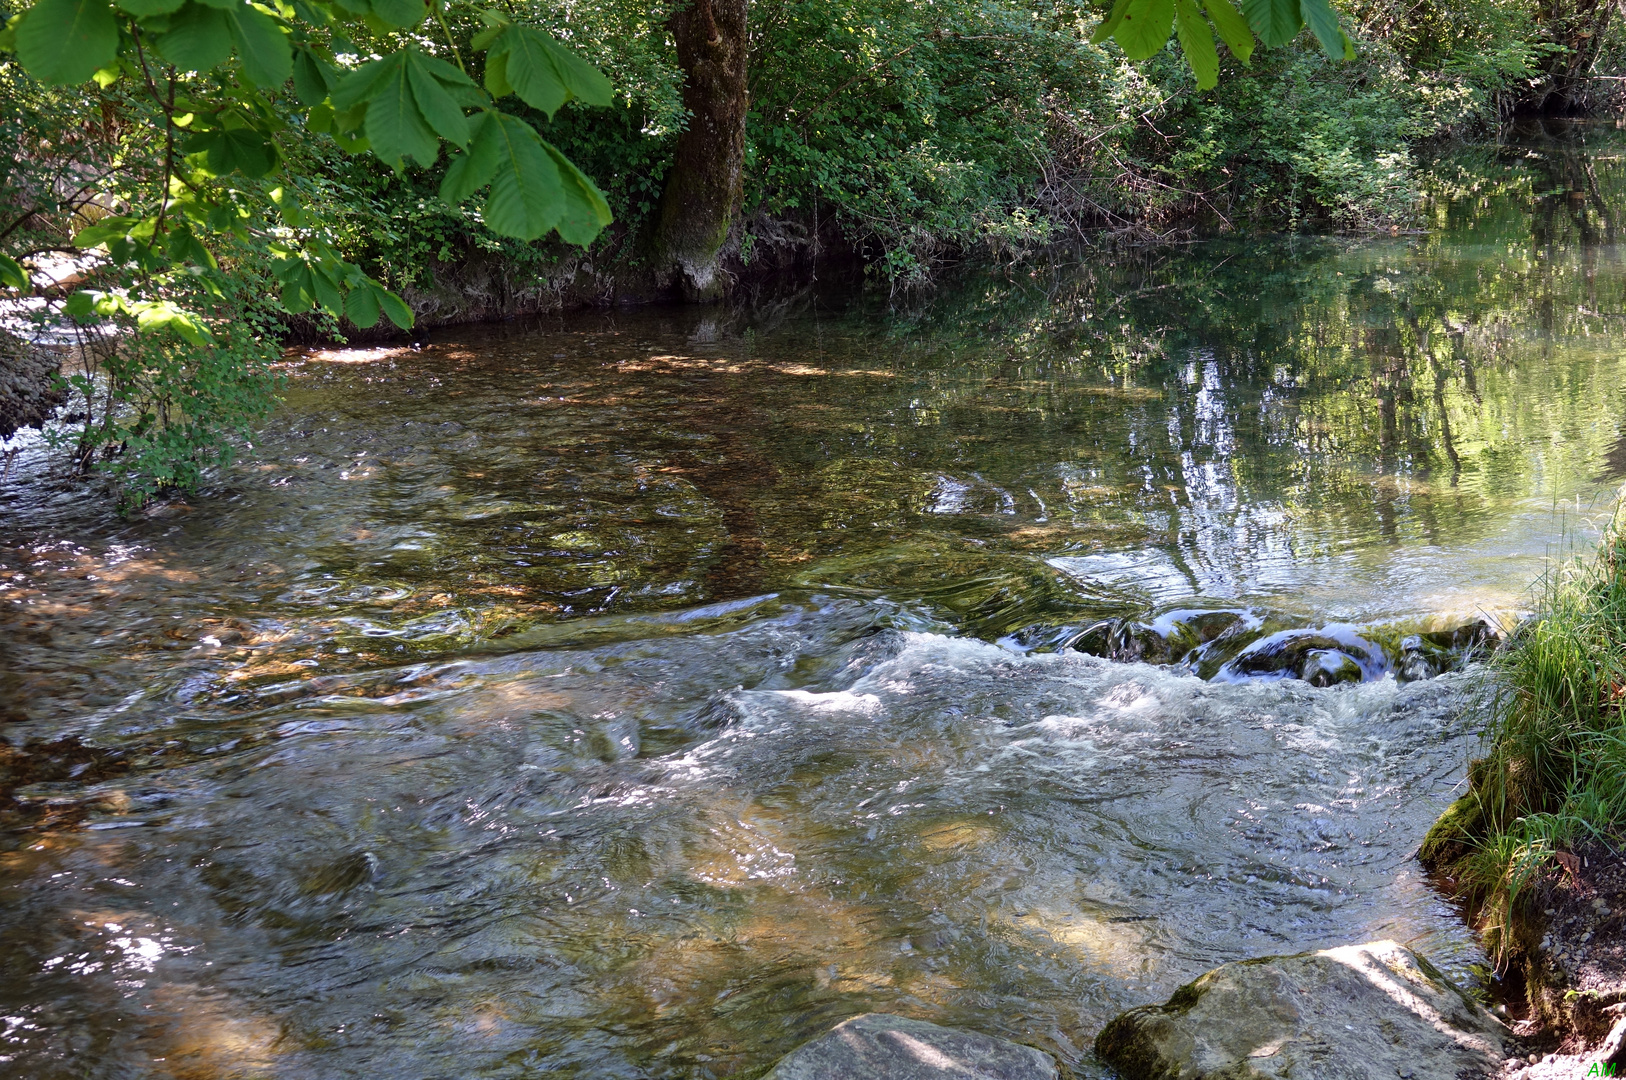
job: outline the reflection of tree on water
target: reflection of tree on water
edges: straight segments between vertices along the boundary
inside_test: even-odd
[[[1517,164],[1536,173],[1542,181],[1532,211],[1532,237],[1536,248],[1552,256],[1562,248],[1577,247],[1583,252],[1588,270],[1593,270],[1599,247],[1617,243],[1616,217],[1599,182],[1598,166],[1601,155],[1589,149],[1587,127],[1569,122],[1549,120],[1517,129],[1521,137],[1508,147],[1508,155],[1517,155]]]
[[[890,323],[891,342],[926,367],[992,364],[986,341],[1010,342],[997,375],[1001,394],[1025,400],[1036,423],[1075,432],[1101,424],[1056,394],[1054,378],[1062,374],[1160,390],[1168,404],[1136,418],[1119,484],[1132,483],[1134,470],[1185,479],[1182,498],[1210,506],[1226,484],[1240,492],[1283,489],[1284,504],[1301,511],[1369,515],[1386,535],[1435,529],[1435,513],[1471,514],[1477,497],[1522,490],[1551,464],[1526,451],[1560,414],[1587,426],[1593,474],[1616,430],[1595,425],[1626,407],[1609,389],[1617,377],[1612,342],[1626,325],[1616,208],[1626,194],[1626,173],[1614,151],[1626,138],[1614,130],[1548,123],[1490,151],[1466,151],[1440,167],[1440,196],[1428,213],[1441,226],[1420,239],[1227,238],[1188,247],[1062,257],[1049,266],[1023,265],[1002,288],[982,275],[960,292],[946,289]],[[1235,455],[1202,433],[1216,397],[1232,441],[1247,449]],[[944,394],[982,394],[968,383],[943,380]],[[1172,459],[1163,447],[1184,440],[1191,462]],[[1195,360],[1205,374],[1195,381],[1185,374]]]
[[[1604,481],[1626,477],[1626,429],[1623,429],[1620,437],[1605,455],[1603,475],[1599,479]]]

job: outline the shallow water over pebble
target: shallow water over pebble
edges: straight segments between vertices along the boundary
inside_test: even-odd
[[[1226,960],[1381,936],[1409,941],[1460,975],[1481,956],[1408,856],[1461,777],[1477,731],[1465,675],[1406,669],[1409,637],[1515,616],[1544,557],[1587,535],[1626,470],[1625,284],[1605,213],[1622,202],[1612,131],[1550,132],[1443,163],[1428,237],[1228,241],[974,277],[897,311],[804,298],[730,313],[622,312],[435,335],[426,349],[340,351],[292,360],[285,409],[208,496],[121,522],[25,447],[0,490],[0,711],[12,746],[30,742],[0,859],[0,1073],[19,1076],[747,1077],[844,1016],[881,1008],[1043,1045],[1090,1077],[1089,1039],[1108,1018]],[[1187,646],[1246,630],[1183,668],[1116,662],[1074,650],[1113,638]],[[1345,649],[1363,682],[1317,688],[1258,659],[1285,642],[1329,671]]]

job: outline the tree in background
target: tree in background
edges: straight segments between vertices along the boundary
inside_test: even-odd
[[[111,456],[144,493],[171,484],[188,486],[229,447],[224,434],[245,428],[271,405],[269,362],[276,355],[280,316],[317,312],[367,329],[386,316],[401,330],[413,326],[413,313],[393,290],[339,253],[303,198],[321,179],[311,167],[310,139],[326,136],[349,154],[369,152],[396,172],[435,165],[445,143],[452,148],[439,196],[454,206],[483,192],[481,223],[497,234],[530,241],[554,233],[569,244],[588,245],[613,219],[595,183],[504,101],[514,98],[550,118],[565,103],[610,104],[609,80],[547,33],[494,11],[454,10],[416,0],[40,0],[6,22],[0,46],[16,54],[5,75],[65,89],[31,98],[41,106],[25,117],[41,153],[20,153],[8,186],[24,199],[0,231],[23,241],[16,254],[0,253],[0,283],[27,295],[35,283],[22,263],[54,251],[95,252],[78,270],[84,287],[46,291],[44,311],[73,320],[88,369],[69,378],[83,421],[74,450],[83,465]],[[480,60],[480,83],[471,75],[449,19],[478,27],[465,41]],[[430,53],[418,29],[429,19],[451,61]],[[280,305],[268,303],[255,281],[265,274],[281,283]]]

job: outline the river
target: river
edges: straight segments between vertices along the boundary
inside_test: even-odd
[[[1588,542],[1626,474],[1626,298],[1613,216],[1626,207],[1625,139],[1609,124],[1518,131],[1497,145],[1454,150],[1433,165],[1426,231],[1374,238],[1234,238],[1152,249],[1074,253],[953,276],[928,296],[799,294],[723,310],[611,310],[432,335],[424,348],[340,349],[291,357],[280,413],[206,493],[126,518],[26,442],[0,488],[0,736],[36,746],[0,844],[0,1074],[19,1077],[749,1077],[847,1015],[882,1009],[1003,1035],[1053,1051],[1082,1077],[1107,1076],[1087,1047],[1104,1022],[1224,961],[1381,937],[1408,942],[1466,981],[1484,954],[1410,856],[1460,783],[1481,724],[1472,670],[1399,680],[1406,636],[1517,618],[1546,559]],[[1250,644],[1306,631],[1368,647],[1355,681],[1322,687],[1234,666]],[[1220,648],[1164,667],[1100,657],[1083,648],[1172,623],[1224,626]]]

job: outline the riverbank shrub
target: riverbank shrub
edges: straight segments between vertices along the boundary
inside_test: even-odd
[[[1201,92],[1186,61],[1172,46],[1143,63],[1132,63],[1113,42],[1091,43],[1100,13],[1050,0],[984,0],[918,6],[891,0],[767,0],[754,6],[743,213],[733,243],[735,273],[748,274],[767,247],[811,253],[833,244],[857,254],[881,282],[922,282],[951,259],[1015,257],[1050,242],[1092,239],[1104,230],[1144,239],[1199,228],[1379,230],[1416,224],[1423,181],[1416,150],[1431,140],[1485,129],[1506,115],[1546,54],[1536,8],[1525,0],[1462,0],[1401,15],[1388,6],[1349,3],[1342,9],[1357,46],[1353,61],[1331,60],[1308,33],[1281,48],[1255,50],[1247,67],[1225,52],[1218,86]],[[674,57],[650,33],[653,11],[618,0],[596,0],[559,13],[521,4],[522,18],[558,21],[616,81],[616,107],[602,116],[565,109],[548,129],[549,137],[601,184],[619,223],[588,253],[596,269],[638,262],[683,116]],[[559,245],[512,243],[483,229],[476,215],[451,211],[434,199],[435,170],[400,181],[365,158],[333,157],[335,184],[362,192],[350,214],[340,202],[348,255],[395,283],[425,286],[459,257],[495,258],[521,276],[574,275],[578,259]]]
[[[1571,560],[1553,569],[1541,582],[1538,613],[1518,628],[1490,660],[1482,705],[1489,719],[1485,756],[1470,766],[1470,790],[1450,808],[1429,833],[1419,857],[1447,872],[1472,907],[1489,944],[1505,957],[1515,946],[1513,925],[1547,876],[1561,870],[1570,848],[1585,840],[1618,840],[1626,826],[1626,508],[1622,508],[1605,531],[1595,557]]]
[[[517,0],[502,15],[459,4],[390,6],[398,21],[355,14],[376,0],[321,0],[315,22],[282,5],[242,17],[276,38],[270,82],[297,56],[299,79],[259,87],[243,44],[217,26],[221,56],[148,54],[141,34],[168,40],[171,1],[107,7],[117,60],[72,86],[89,60],[51,53],[74,70],[39,82],[10,54],[46,16],[10,18],[31,3],[0,3],[0,114],[22,148],[0,167],[0,277],[29,289],[23,270],[81,245],[117,256],[76,272],[99,298],[76,317],[167,336],[165,349],[208,349],[216,327],[241,322],[270,333],[255,349],[274,347],[278,323],[326,333],[414,317],[396,293],[433,305],[498,280],[497,297],[442,308],[452,318],[509,314],[515,295],[538,307],[576,281],[578,295],[609,296],[648,284],[648,239],[687,113],[668,19],[677,0],[587,0],[564,8]],[[1559,49],[1534,0],[1448,0],[1405,8],[1343,0],[1337,14],[1353,40],[1353,59],[1332,59],[1309,31],[1243,61],[1223,49],[1209,90],[1174,43],[1139,63],[1099,33],[1106,11],[1049,0],[762,0],[753,6],[743,205],[728,250],[733,274],[816,258],[832,245],[890,285],[928,281],[946,262],[971,258],[1018,259],[1051,242],[1091,239],[1101,230],[1143,238],[1208,229],[1380,229],[1413,225],[1420,202],[1419,146],[1500,118]],[[381,126],[336,81],[404,58],[469,99],[439,119],[456,146],[499,99],[503,115],[537,133],[603,190],[592,228],[544,237],[510,199],[461,200],[469,154],[444,153],[420,109],[404,134]],[[484,92],[483,57],[511,18],[564,42],[610,78],[580,101]],[[245,278],[270,318],[245,320],[218,298],[221,276]],[[153,444],[135,473],[189,483],[202,473]],[[113,413],[151,410],[116,393],[97,396],[96,432],[136,432]],[[135,443],[79,431],[80,462],[111,463]],[[200,422],[185,437],[161,443],[195,457],[206,440],[241,424]],[[32,298],[60,318],[71,287],[44,288]],[[153,313],[191,297],[199,303],[161,321]],[[49,0],[52,15],[99,0]],[[182,368],[209,371],[213,360],[199,355]],[[222,338],[220,356],[248,356]],[[194,0],[183,11],[227,10]],[[1626,55],[1612,43],[1592,56]],[[256,358],[240,374],[265,371]]]

